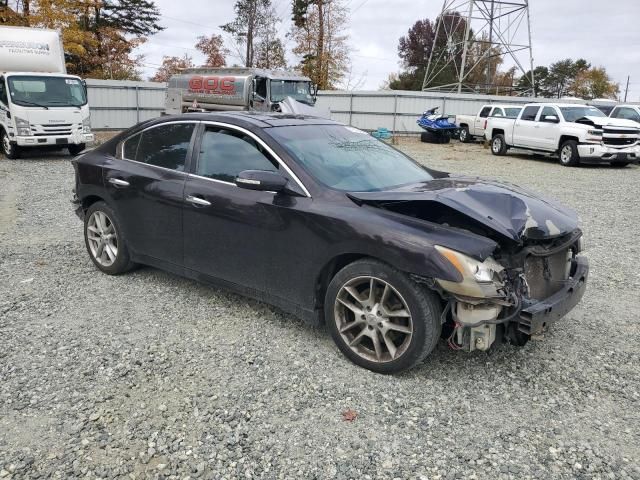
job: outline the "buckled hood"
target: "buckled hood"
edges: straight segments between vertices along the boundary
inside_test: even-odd
[[[371,192],[354,192],[347,194],[357,202],[383,206],[411,203],[419,217],[432,220],[430,212],[438,209],[438,205],[443,205],[514,241],[551,239],[571,232],[577,228],[578,219],[574,211],[556,202],[514,185],[498,181],[474,177],[448,176],[391,190]]]

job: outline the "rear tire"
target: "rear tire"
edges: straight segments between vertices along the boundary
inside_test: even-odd
[[[357,365],[378,373],[393,374],[412,368],[422,361],[435,347],[440,336],[442,326],[440,320],[442,308],[439,298],[432,292],[421,287],[410,279],[407,275],[388,265],[373,259],[363,259],[346,266],[335,275],[328,287],[324,304],[325,320],[334,341],[343,354]]]
[[[114,210],[106,203],[101,200],[92,204],[85,213],[84,228],[85,245],[91,259],[96,267],[104,273],[111,275],[117,275],[127,272],[137,265],[130,260],[127,242],[119,220]]]
[[[472,140],[468,127],[464,126],[460,128],[459,136],[459,140],[463,143],[470,143]]]
[[[577,142],[573,140],[568,140],[563,142],[560,148],[559,157],[561,165],[566,166],[575,166],[579,165],[580,161],[579,155],[577,147]]]
[[[493,155],[500,156],[504,156],[507,151],[507,145],[503,134],[497,134],[492,138],[491,145],[491,150]]]
[[[2,136],[1,141],[3,154],[9,159],[16,159],[20,158],[20,148],[14,143],[10,141],[8,134],[4,131],[2,131]]]
[[[69,145],[67,148],[71,156],[75,156],[81,153],[81,152],[85,150],[87,144],[83,143],[81,144],[77,144]]]

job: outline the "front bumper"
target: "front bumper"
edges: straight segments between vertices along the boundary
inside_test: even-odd
[[[548,325],[564,316],[579,303],[586,289],[586,285],[589,269],[588,258],[578,255],[575,259],[576,265],[574,274],[561,290],[549,297],[543,300],[527,300],[520,313],[517,321],[518,325],[518,330],[527,335],[536,335],[541,334]]]
[[[95,140],[95,135],[76,132],[71,134],[62,136],[58,135],[52,136],[16,136],[15,141],[18,146],[25,147],[48,146],[56,146],[74,145],[90,143]]]
[[[632,147],[616,148],[594,143],[595,144],[581,144],[577,146],[580,159],[583,160],[595,162],[624,162],[635,163],[640,160],[640,145],[630,146]]]

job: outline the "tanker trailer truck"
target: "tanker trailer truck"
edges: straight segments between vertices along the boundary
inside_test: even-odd
[[[245,110],[289,113],[328,117],[330,112],[315,107],[315,97],[312,93],[312,87],[310,78],[289,71],[234,67],[230,68],[214,68],[202,67],[183,70],[169,79],[166,100],[166,114],[179,114],[188,112],[231,111]]]
[[[12,159],[17,158],[24,149],[35,147],[49,147],[66,148],[71,155],[78,155],[94,138],[90,126],[90,116],[85,83],[77,76],[67,75],[61,38],[58,31],[20,27],[0,27],[0,147],[5,156]]]

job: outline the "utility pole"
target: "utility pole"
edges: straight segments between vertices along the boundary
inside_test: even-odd
[[[624,99],[625,104],[627,100],[628,89],[629,87],[630,75],[628,75],[626,85]]]

